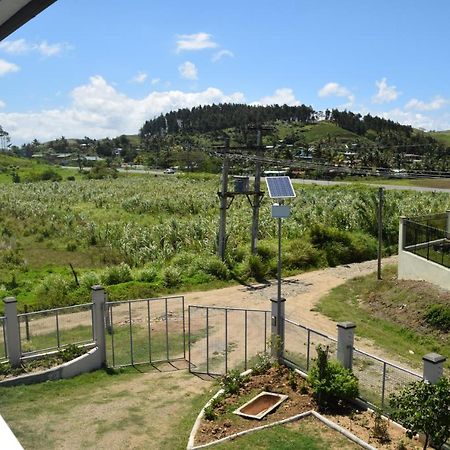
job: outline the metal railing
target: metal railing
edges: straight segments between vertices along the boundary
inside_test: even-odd
[[[223,375],[233,369],[240,369],[245,370],[250,367],[259,355],[267,352],[269,343],[270,331],[270,311],[250,309],[190,305],[188,309],[188,340],[190,372],[214,375]]]
[[[29,356],[54,350],[63,348],[71,344],[78,345],[94,343],[92,312],[92,303],[84,304],[18,314],[20,339],[22,352],[22,356]]]
[[[404,250],[410,252],[434,262],[445,267],[450,267],[450,234],[445,229],[437,228],[425,223],[430,223],[437,224],[438,220],[420,223],[409,219],[405,219],[404,223],[405,243]]]
[[[407,219],[413,222],[429,227],[434,228],[445,231],[447,226],[447,217],[448,219],[447,213],[440,213],[436,214],[410,217]]]
[[[359,381],[360,397],[365,401],[386,411],[390,394],[396,392],[408,383],[423,379],[420,375],[358,349],[354,348],[353,353],[353,372]],[[323,347],[328,347],[328,354],[331,359],[337,359],[337,339],[287,319],[285,319],[285,348],[284,359],[304,372],[308,373],[316,356],[315,349],[319,344]]]
[[[313,360],[316,356],[315,348],[319,345],[328,348],[328,354],[331,359],[337,359],[337,339],[336,339],[325,334],[309,328],[285,318],[285,335],[284,358],[288,361],[295,365],[304,372],[308,372],[311,366]]]
[[[6,360],[7,358],[6,334],[5,323],[6,319],[4,316],[0,316],[0,362]]]
[[[112,302],[106,302],[105,315],[105,321],[107,333],[108,365],[114,367],[144,364],[151,364],[186,359],[185,317],[184,310],[184,296],[153,298]]]

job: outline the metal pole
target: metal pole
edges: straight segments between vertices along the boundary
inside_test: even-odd
[[[132,315],[131,302],[128,303],[129,309],[129,329],[130,345],[130,349],[131,365],[134,365],[134,355],[133,340],[132,321]]]
[[[258,235],[259,221],[259,210],[261,197],[260,194],[261,166],[261,162],[257,157],[255,164],[254,198],[253,203],[252,229],[251,248],[251,254],[256,254],[257,248]],[[256,144],[258,155],[261,151],[261,136],[262,132],[261,129],[257,129],[257,142]]]
[[[382,241],[383,221],[383,217],[382,213],[383,209],[383,189],[384,188],[380,187],[378,193],[378,253],[378,265],[377,276],[378,280],[382,279],[381,269],[382,249]]]
[[[191,305],[188,305],[188,354],[189,362],[188,360],[189,366],[189,372],[192,372],[191,357]]]
[[[277,293],[277,299],[278,303],[280,303],[282,298],[281,293],[281,260],[282,256],[281,249],[281,218],[278,218],[278,255],[277,276],[278,280]],[[278,313],[278,318],[280,317]],[[279,313],[279,308],[278,311]]]
[[[169,361],[169,339],[168,320],[169,320],[168,315],[168,300],[169,299],[165,298],[165,320],[166,346],[166,360]]]
[[[229,373],[228,372],[228,309],[225,309],[225,374]]]
[[[384,407],[385,397],[385,393],[386,375],[386,362],[383,362],[383,369],[382,382],[381,405],[382,409]]]
[[[30,341],[29,321],[28,314],[28,306],[26,303],[24,307],[25,313],[25,322],[26,340],[29,341]]]
[[[228,182],[229,164],[229,160],[227,154],[227,150],[229,146],[229,140],[226,138],[224,148],[224,155],[222,171],[222,180],[221,191],[218,193],[220,198],[220,220],[219,225],[218,248],[218,254],[219,258],[223,261],[225,260],[226,240],[226,222],[227,206]]]
[[[60,341],[59,324],[59,318],[58,311],[57,309],[55,313],[56,325],[57,343],[57,347],[59,350],[60,346]]]
[[[148,329],[148,340],[149,358],[149,362],[151,365],[152,359],[151,340],[151,319],[150,306],[150,302],[151,301],[147,300],[147,309]]]
[[[207,306],[206,311],[206,372],[209,373],[209,309]]]
[[[248,341],[247,343],[248,335],[248,321],[247,310],[245,310],[245,337],[244,346],[245,360],[244,365],[246,371],[247,369],[248,349]]]

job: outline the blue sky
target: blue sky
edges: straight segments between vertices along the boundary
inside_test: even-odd
[[[253,104],[308,104],[319,110],[334,107],[378,115],[426,129],[450,129],[450,74],[448,57],[450,4],[447,0],[389,0],[366,1],[358,0],[324,0],[320,2],[285,0],[230,0],[226,2],[158,0],[153,1],[60,0],[0,43],[0,125],[9,132],[15,145],[35,139],[44,141],[62,136],[98,138],[138,132],[144,121],[169,110],[209,103],[242,102]]]

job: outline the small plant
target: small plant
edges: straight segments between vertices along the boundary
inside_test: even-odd
[[[252,368],[252,373],[255,375],[266,373],[272,365],[272,360],[269,354],[265,352],[261,352],[256,355],[256,361]]]
[[[320,408],[325,408],[330,405],[341,405],[343,401],[348,401],[357,397],[359,392],[358,387],[358,381],[351,371],[343,367],[340,363],[333,361],[328,361],[328,346],[325,350],[319,345],[316,350],[318,355],[316,363],[312,368],[308,376],[309,381]]]
[[[400,441],[397,445],[396,450],[408,450],[407,446],[406,445],[403,441]]]
[[[290,370],[288,374],[288,383],[292,390],[296,391],[298,387],[298,377],[297,373],[293,370]]]
[[[127,282],[132,280],[131,270],[127,263],[121,263],[120,265],[107,268],[102,275],[101,280],[104,284],[109,285],[114,285]]]
[[[433,304],[427,307],[425,314],[425,319],[427,323],[440,330],[446,332],[450,330],[450,307],[440,304]]]
[[[164,269],[162,274],[163,282],[164,286],[169,288],[174,287],[175,287],[181,284],[181,271],[177,268],[173,266],[169,266]]]
[[[374,425],[372,429],[372,435],[378,442],[382,444],[390,442],[391,440],[388,429],[388,423],[382,416],[381,411],[377,409],[374,413]]]
[[[244,383],[246,379],[240,375],[239,369],[234,369],[227,374],[222,377],[221,381],[221,385],[227,395],[233,395],[238,393],[241,387]]]
[[[59,351],[59,355],[63,361],[64,362],[70,361],[84,354],[85,352],[83,349],[73,344],[71,344]]]
[[[213,404],[209,404],[204,410],[204,418],[209,421],[214,421],[217,417],[217,415],[212,405]]]

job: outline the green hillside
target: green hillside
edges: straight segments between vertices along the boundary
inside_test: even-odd
[[[445,130],[447,131],[434,131],[427,133],[430,135],[439,142],[447,146],[450,146],[450,130]]]

